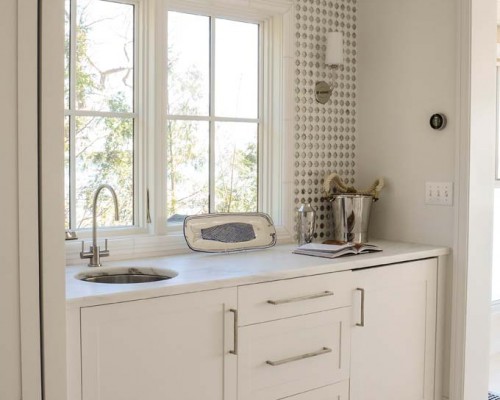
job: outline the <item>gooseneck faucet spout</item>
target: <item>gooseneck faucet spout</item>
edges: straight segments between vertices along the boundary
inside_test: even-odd
[[[96,208],[98,198],[100,194],[103,189],[108,189],[111,193],[114,204],[115,216],[115,221],[119,221],[119,215],[118,202],[117,198],[116,193],[112,187],[108,184],[101,184],[96,190],[94,194],[92,206],[93,208],[93,227],[92,229],[93,247],[97,249],[97,206]]]
[[[88,267],[97,267],[101,266],[100,258],[109,256],[109,253],[107,239],[105,239],[105,250],[101,251],[99,246],[97,244],[97,201],[102,190],[107,188],[111,193],[114,205],[115,217],[115,221],[119,221],[119,208],[116,193],[112,187],[108,184],[101,184],[96,190],[94,194],[92,206],[93,207],[92,224],[92,245],[89,252],[85,252],[85,244],[82,240],[82,250],[80,254],[81,259],[89,258],[90,260]]]

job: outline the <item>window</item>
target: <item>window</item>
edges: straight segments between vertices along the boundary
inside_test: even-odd
[[[65,39],[65,194],[66,228],[74,230],[87,229],[92,225],[92,200],[98,184],[107,183],[114,187],[118,195],[120,221],[114,222],[112,198],[104,190],[98,206],[98,226],[109,228],[128,228],[105,233],[111,237],[127,233],[150,233],[158,236],[136,238],[163,249],[167,242],[170,249],[182,245],[176,232],[185,216],[202,213],[263,211],[272,214],[276,223],[288,222],[288,205],[281,206],[284,174],[283,148],[287,148],[288,139],[284,137],[284,109],[290,96],[284,96],[283,18],[277,11],[287,12],[290,6],[281,2],[240,7],[208,4],[205,0],[171,0],[167,2],[143,0],[66,0]],[[84,237],[89,233],[79,232]]]
[[[89,228],[92,222],[92,202],[95,189],[102,183],[108,183],[116,189],[120,208],[120,221],[114,222],[111,198],[106,198],[104,192],[98,209],[101,226],[133,226],[136,222],[136,197],[135,192],[137,169],[135,153],[137,140],[138,114],[136,110],[137,96],[136,86],[137,78],[136,55],[136,8],[135,4],[97,0],[66,0],[65,101],[65,179],[66,227],[70,229]]]
[[[259,105],[261,73],[259,50],[260,34],[259,24],[170,11],[168,15],[167,66],[166,152],[167,214],[169,222],[181,221],[186,215],[211,212],[241,212],[258,211],[258,183],[259,135],[261,127]]]

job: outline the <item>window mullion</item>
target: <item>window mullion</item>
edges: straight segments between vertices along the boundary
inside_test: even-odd
[[[75,115],[85,117],[92,117],[115,118],[120,118],[127,119],[137,118],[139,114],[135,112],[120,112],[106,111],[84,110],[75,110],[71,112]]]
[[[69,199],[70,221],[70,229],[77,229],[76,222],[76,152],[75,148],[76,124],[76,117],[73,115],[69,117],[69,175],[70,179],[69,186],[70,194]]]
[[[252,123],[260,123],[262,119],[256,118],[229,117],[202,116],[192,115],[166,115],[167,120],[193,121],[204,121],[227,122],[231,122]]]
[[[269,105],[265,104],[264,95],[265,81],[271,74],[264,74],[265,65],[264,63],[268,64],[270,60],[266,60],[264,50],[264,39],[265,35],[263,22],[259,26],[258,65],[259,65],[258,74],[258,96],[257,149],[257,211],[262,211],[264,208],[270,211],[270,207],[272,195],[272,189],[269,184],[271,175],[271,169],[269,169],[270,164],[269,159],[266,162],[264,159],[266,151],[272,150],[271,134],[265,139],[264,130],[267,126],[261,122],[269,118],[269,116],[264,116],[265,110],[269,110]],[[268,169],[268,173],[264,173],[266,165]],[[264,191],[264,185],[266,185],[266,189]],[[271,43],[268,39],[267,44]],[[264,143],[267,138],[267,144]],[[269,22],[267,27],[269,28]]]
[[[209,111],[210,120],[209,127],[209,213],[215,212],[215,124],[214,120],[215,112],[215,33],[215,18],[210,17],[210,76],[209,90],[210,92]]]
[[[70,41],[69,56],[70,54],[69,63],[69,83],[70,87],[69,98],[69,108],[72,112],[76,110],[76,54],[77,22],[76,14],[77,12],[77,0],[71,0],[70,3]]]
[[[168,215],[167,206],[170,193],[167,193],[167,141],[169,93],[168,89],[168,71],[163,67],[168,65],[168,11],[165,3],[157,1],[152,3],[153,7],[149,15],[148,26],[155,26],[155,33],[149,35],[151,50],[148,60],[154,60],[154,69],[148,69],[148,87],[153,95],[149,99],[154,118],[151,120],[153,136],[147,137],[153,139],[149,147],[150,155],[153,160],[149,166],[148,170],[151,174],[148,181],[148,188],[152,190],[153,196],[150,200],[150,210],[152,214],[154,234],[165,234],[168,226]]]

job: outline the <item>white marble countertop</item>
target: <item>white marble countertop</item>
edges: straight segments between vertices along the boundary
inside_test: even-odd
[[[156,258],[147,258],[108,263],[104,260],[105,266],[98,269],[103,272],[107,269],[121,266],[132,267],[144,267],[151,266],[157,269],[168,269],[176,271],[179,275],[172,279],[157,282],[134,284],[108,284],[85,282],[74,278],[79,273],[97,271],[84,266],[67,266],[66,279],[66,291],[67,307],[83,307],[199,291],[305,276],[350,270],[427,258],[449,255],[449,248],[400,242],[372,241],[382,248],[382,252],[331,259],[291,254],[296,245],[281,245],[270,249],[229,254],[220,254],[194,253]]]

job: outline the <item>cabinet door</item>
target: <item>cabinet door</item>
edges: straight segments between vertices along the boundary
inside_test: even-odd
[[[86,308],[81,310],[82,348],[82,396],[84,400],[233,400],[236,396],[236,356],[232,354],[234,324],[233,315],[229,310],[236,307],[236,288],[136,301]]]
[[[353,276],[356,287],[364,290],[364,326],[354,325],[352,330],[351,369],[351,400],[385,400],[389,399],[408,400],[433,400],[436,333],[436,316],[437,262],[435,258],[419,261],[373,268],[354,272]],[[361,306],[362,291],[357,289],[353,305],[353,324],[362,323]]]

